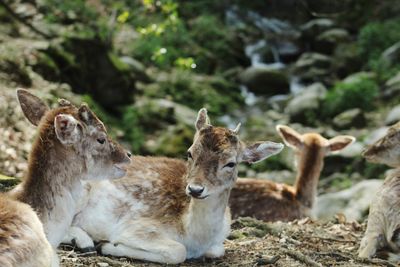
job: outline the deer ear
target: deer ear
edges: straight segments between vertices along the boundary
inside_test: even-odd
[[[296,131],[293,129],[285,125],[278,125],[277,124],[276,129],[278,133],[282,138],[284,142],[286,145],[294,148],[298,148],[302,146],[302,144],[303,144],[301,135]]]
[[[28,91],[24,89],[17,89],[17,98],[24,114],[27,119],[34,125],[37,126],[44,115],[49,109],[49,107],[39,98]]]
[[[337,136],[330,139],[329,140],[329,148],[331,152],[339,151],[343,149],[354,142],[356,140],[355,137],[346,135],[341,135],[343,136]]]
[[[197,118],[195,125],[197,131],[198,131],[206,125],[210,125],[210,120],[207,114],[207,110],[204,108],[203,108],[199,110]]]
[[[86,103],[83,103],[79,108],[79,117],[82,121],[88,125],[92,125],[98,122],[99,120],[95,114],[93,112],[88,106]]]
[[[65,114],[60,114],[55,117],[54,122],[55,129],[56,135],[60,142],[65,145],[71,145],[75,143],[77,143],[81,136],[81,133],[78,127],[78,122],[73,116]]]
[[[265,142],[257,142],[253,144],[246,147],[243,153],[242,161],[249,163],[255,163],[263,160],[282,151],[282,150],[284,146],[282,143],[276,143],[267,141]]]

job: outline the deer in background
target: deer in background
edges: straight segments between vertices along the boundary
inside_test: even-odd
[[[190,258],[207,257],[219,257],[225,254],[223,243],[230,231],[230,212],[227,206],[230,192],[237,178],[237,165],[242,161],[252,163],[260,161],[281,151],[284,145],[271,142],[259,142],[246,146],[238,137],[239,124],[235,130],[212,126],[209,121],[206,109],[200,109],[195,125],[196,129],[193,145],[188,149],[188,162],[174,159],[150,157],[135,157],[129,167],[127,176],[119,180],[86,183],[87,202],[75,217],[72,231],[76,236],[70,235],[69,238],[74,238],[78,245],[94,246],[92,239],[98,241],[105,240],[109,241],[102,244],[100,249],[103,254],[127,257],[154,262],[176,264]]]
[[[367,228],[364,237],[362,238],[359,250],[359,257],[364,258],[369,258],[376,256],[389,259],[391,261],[400,262],[400,167],[400,122],[389,128],[386,135],[380,139],[363,151],[362,156],[372,163],[381,163],[395,168],[388,173],[383,184],[379,189],[374,199],[371,203],[369,212]]]
[[[38,126],[38,135],[34,142],[29,156],[28,169],[23,181],[16,188],[9,192],[10,196],[31,206],[37,213],[43,225],[47,238],[52,246],[56,248],[66,234],[72,222],[76,207],[81,198],[83,190],[81,180],[93,180],[117,178],[124,176],[126,172],[124,168],[130,161],[130,155],[118,144],[114,142],[107,136],[107,132],[103,124],[89,108],[84,104],[77,108],[65,100],[61,100],[57,108],[51,109],[41,100],[26,90],[18,89],[17,96],[22,110],[27,119],[34,125]]]
[[[29,205],[13,200],[2,194],[0,197],[0,266],[5,267],[55,267],[59,266],[57,256],[51,245],[47,240],[43,228],[43,226],[38,217]]]
[[[310,216],[313,208],[317,193],[317,187],[321,171],[322,171],[324,158],[328,152],[333,152],[341,150],[354,142],[355,138],[351,136],[337,136],[329,140],[316,133],[308,133],[301,135],[290,127],[279,124],[276,128],[286,145],[295,150],[295,161],[298,172],[294,186],[276,183],[272,181],[248,178],[244,179],[239,179],[232,191],[230,199],[231,210],[234,218],[241,216],[248,216],[267,221],[289,221],[305,217]]]

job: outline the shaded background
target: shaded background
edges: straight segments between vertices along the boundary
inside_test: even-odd
[[[193,125],[198,109],[206,107],[214,124],[235,127],[237,122],[242,122],[241,137],[245,140],[266,140],[281,141],[274,129],[276,124],[288,124],[300,132],[316,131],[329,138],[342,133],[354,135],[359,141],[340,154],[327,158],[320,184],[320,193],[333,192],[350,187],[363,179],[384,178],[385,167],[366,163],[360,156],[361,149],[386,132],[384,127],[400,120],[400,17],[400,3],[395,0],[342,0],[338,1],[292,0],[247,1],[243,0],[199,0],[195,1],[173,0],[60,1],[50,0],[0,0],[0,174],[21,178],[26,167],[27,157],[35,130],[23,117],[15,97],[15,87],[25,87],[54,105],[58,97],[64,97],[77,104],[83,101],[88,103],[105,123],[112,135],[137,154],[170,156],[184,159],[194,133]],[[272,179],[282,182],[292,183],[295,176],[292,151],[286,147],[283,153],[253,166],[241,166],[240,175]]]

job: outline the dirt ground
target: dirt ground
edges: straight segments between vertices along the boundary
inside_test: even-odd
[[[372,260],[362,260],[356,257],[360,240],[365,229],[365,225],[361,225],[355,222],[345,222],[344,216],[338,216],[334,221],[326,222],[315,222],[307,218],[302,220],[289,223],[266,223],[248,218],[241,218],[233,222],[232,226],[233,232],[225,243],[226,252],[224,257],[216,259],[200,259],[188,261],[178,266],[279,266],[356,266],[399,266],[383,260],[376,259]],[[113,258],[101,256],[83,256],[78,254],[69,246],[58,252],[61,257],[61,265],[66,267],[79,266],[101,267],[110,266],[161,266],[163,265],[122,258]]]

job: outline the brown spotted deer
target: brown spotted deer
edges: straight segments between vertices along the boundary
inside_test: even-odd
[[[51,109],[41,100],[26,90],[18,89],[17,96],[23,113],[30,122],[38,127],[38,133],[33,145],[29,156],[28,169],[24,179],[9,195],[18,200],[29,204],[37,213],[43,225],[47,238],[52,246],[56,248],[66,234],[72,222],[76,207],[81,198],[83,191],[82,180],[95,180],[117,178],[124,176],[126,172],[124,168],[130,161],[130,154],[108,137],[107,132],[103,124],[89,108],[84,104],[78,108],[62,99],[59,107]]]
[[[230,199],[230,204],[233,217],[248,216],[267,221],[289,221],[311,215],[317,192],[317,187],[325,155],[329,152],[339,151],[354,142],[355,138],[351,136],[337,136],[329,140],[316,133],[308,133],[301,135],[290,127],[279,124],[276,128],[278,133],[283,139],[286,145],[295,150],[295,161],[297,168],[297,176],[294,186],[276,183],[272,181],[248,178],[244,179],[239,179],[232,191]]]
[[[375,197],[371,203],[369,212],[367,228],[364,236],[361,242],[359,250],[359,257],[364,258],[370,258],[375,256],[387,258],[392,261],[400,262],[400,167],[400,122],[389,128],[386,135],[363,151],[362,155],[370,162],[384,164],[396,168],[389,172],[383,184],[379,189]]]
[[[29,205],[10,199],[4,195],[0,195],[0,266],[5,267],[58,267],[58,258],[49,242],[47,241],[42,224],[36,214]]]
[[[69,238],[74,238],[78,245],[93,246],[91,239],[98,241],[107,240],[101,247],[101,253],[116,256],[121,256],[161,263],[179,263],[191,258],[197,258],[201,256],[216,257],[224,255],[223,243],[230,231],[230,212],[227,206],[230,192],[237,178],[237,165],[242,161],[252,163],[260,161],[281,151],[284,145],[271,142],[259,142],[246,146],[238,137],[238,128],[231,130],[210,125],[206,109],[200,109],[195,125],[196,131],[193,144],[188,151],[188,161],[164,158],[146,157],[135,157],[128,170],[127,176],[119,180],[86,183],[87,197],[86,204],[74,219],[72,234]]]

